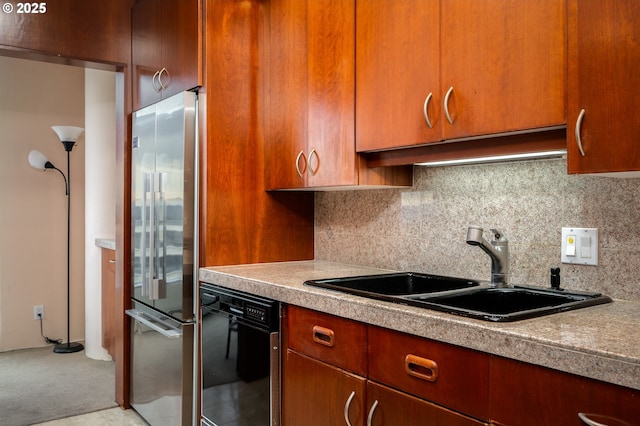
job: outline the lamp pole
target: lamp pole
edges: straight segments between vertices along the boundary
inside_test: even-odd
[[[76,141],[61,141],[67,154],[66,197],[67,195],[67,339],[66,343],[60,343],[54,347],[54,353],[71,353],[78,352],[84,349],[84,346],[78,342],[71,342],[70,339],[70,240],[71,196],[70,185],[71,187],[70,170],[70,153]]]

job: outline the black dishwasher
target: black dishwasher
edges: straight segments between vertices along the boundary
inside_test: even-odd
[[[279,349],[279,338],[280,316],[279,302],[261,297],[201,282],[200,286],[201,328],[201,360],[202,370],[201,385],[202,425],[211,426],[239,425],[278,426],[280,422]]]

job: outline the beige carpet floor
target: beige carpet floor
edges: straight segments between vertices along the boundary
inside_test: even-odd
[[[114,393],[115,369],[113,362],[93,360],[86,357],[84,351],[70,354],[57,354],[52,352],[52,346],[47,347],[12,351],[0,352],[0,423],[4,426],[25,426],[75,415],[92,412],[116,406]]]

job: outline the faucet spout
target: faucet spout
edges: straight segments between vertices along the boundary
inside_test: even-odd
[[[504,234],[494,229],[490,229],[494,234],[494,238],[489,242],[483,236],[483,229],[476,226],[469,226],[467,233],[466,242],[471,245],[480,247],[491,258],[491,283],[496,287],[508,287],[509,265],[509,259],[508,242]]]

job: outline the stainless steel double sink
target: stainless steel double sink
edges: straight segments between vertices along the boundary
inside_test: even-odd
[[[500,322],[516,321],[611,302],[610,298],[598,293],[579,292],[523,286],[492,288],[486,283],[479,281],[443,276],[409,272],[388,274],[313,280],[306,281],[304,284],[370,298],[426,308],[487,321]]]

